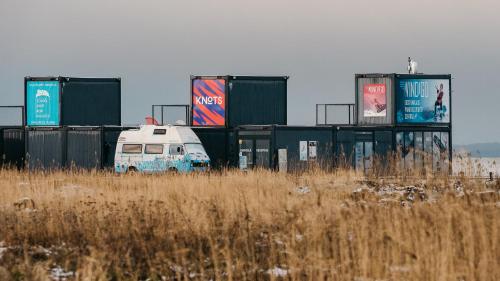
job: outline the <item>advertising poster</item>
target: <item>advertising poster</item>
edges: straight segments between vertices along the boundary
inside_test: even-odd
[[[307,161],[308,157],[308,142],[306,141],[300,141],[299,144],[299,160],[302,161]]]
[[[450,123],[450,92],[448,79],[401,79],[396,83],[397,105],[397,123]]]
[[[387,112],[386,95],[386,84],[367,84],[363,86],[364,115],[364,117],[385,117]]]
[[[225,126],[225,79],[195,79],[192,83],[192,97],[193,125],[198,126]]]
[[[308,151],[309,160],[316,160],[317,158],[317,141],[310,141],[308,142],[309,148],[309,153]]]
[[[58,126],[60,123],[59,96],[59,81],[27,81],[26,90],[26,104],[27,110],[26,121],[28,126]]]

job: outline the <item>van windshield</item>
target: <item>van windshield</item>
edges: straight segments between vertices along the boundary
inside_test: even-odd
[[[196,153],[206,154],[206,153],[202,145],[198,143],[186,143],[185,146],[187,153],[197,154]]]

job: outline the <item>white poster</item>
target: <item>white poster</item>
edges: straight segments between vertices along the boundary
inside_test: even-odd
[[[278,152],[278,158],[279,168],[279,172],[287,172],[287,149],[279,149]]]
[[[300,161],[307,161],[308,157],[308,142],[306,141],[300,141],[299,143],[299,147]]]
[[[239,166],[241,170],[246,170],[247,168],[247,156],[241,156],[240,154],[239,159]]]
[[[317,141],[309,141],[309,160],[316,160],[317,156]]]

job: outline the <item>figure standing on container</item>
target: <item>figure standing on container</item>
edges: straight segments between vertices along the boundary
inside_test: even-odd
[[[436,86],[437,94],[437,99],[435,103],[434,113],[434,117],[437,118],[439,114],[439,116],[440,120],[443,116],[443,103],[442,105],[444,93],[443,88],[444,87],[442,83],[441,83],[438,89]],[[438,114],[437,108],[439,105],[439,112]]]

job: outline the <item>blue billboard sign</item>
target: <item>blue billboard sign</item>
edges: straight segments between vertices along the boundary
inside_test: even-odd
[[[417,124],[440,123],[450,123],[450,86],[449,79],[398,79],[396,85],[396,122],[400,124],[409,123]]]
[[[59,92],[59,81],[27,81],[26,88],[26,121],[28,126],[59,126],[60,122]]]

